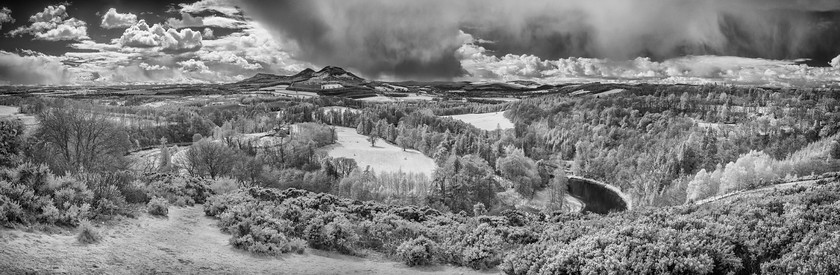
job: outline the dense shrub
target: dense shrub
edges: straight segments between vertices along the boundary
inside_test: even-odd
[[[23,146],[23,140],[22,136],[24,132],[24,127],[21,121],[17,120],[0,119],[0,166],[7,167],[13,166],[18,160],[20,156],[20,152]]]
[[[195,204],[201,204],[205,203],[206,199],[214,193],[207,180],[195,177],[173,175],[171,174],[151,174],[143,177],[147,183],[147,187],[149,196],[155,196],[165,198],[172,204],[178,206],[191,206]]]
[[[397,254],[406,265],[411,266],[419,266],[432,264],[434,258],[437,253],[437,243],[423,236],[407,241],[400,245],[397,250]]]
[[[366,249],[381,252],[409,265],[447,263],[479,269],[498,268],[506,274],[661,274],[743,274],[830,273],[839,261],[837,232],[840,228],[840,182],[833,181],[825,184],[769,192],[760,196],[741,198],[738,203],[644,209],[606,215],[536,215],[506,210],[499,216],[469,217],[414,207],[399,207],[340,199],[333,196],[292,189],[284,190],[254,188],[211,197],[205,204],[205,213],[220,218],[220,226],[232,235],[231,244],[256,253],[278,254],[288,252],[287,243],[298,237],[314,248],[357,254]]]
[[[396,256],[399,246],[406,242],[425,235],[440,239],[445,237],[457,242],[464,234],[472,229],[468,227],[458,227],[453,219],[431,209],[408,206],[404,207],[389,207],[381,204],[369,202],[356,202],[324,194],[317,194],[295,189],[281,191],[274,189],[252,188],[231,193],[211,197],[205,204],[205,213],[220,218],[220,226],[232,235],[232,243],[249,250],[254,250],[262,253],[282,251],[283,238],[267,237],[279,234],[287,238],[299,238],[305,240],[310,247],[341,252],[347,254],[358,254],[360,249],[370,249]],[[465,248],[459,248],[457,243],[450,243],[452,253],[460,255]],[[266,247],[251,244],[262,242]]]
[[[149,201],[147,205],[147,210],[149,214],[157,216],[168,216],[168,209],[169,203],[165,199],[157,197],[156,197]]]

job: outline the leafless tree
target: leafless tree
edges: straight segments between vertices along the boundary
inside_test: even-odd
[[[131,143],[126,132],[121,130],[104,115],[94,112],[81,112],[75,109],[69,107],[46,110],[39,115],[41,123],[36,135],[39,141],[38,145],[41,161],[49,164],[54,171],[61,173],[83,169],[91,171],[120,169],[125,167],[126,163],[123,156],[131,148]]]

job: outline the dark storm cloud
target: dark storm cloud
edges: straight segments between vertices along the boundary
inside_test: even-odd
[[[355,68],[368,75],[389,75],[419,77],[451,77],[463,73],[454,51],[464,42],[459,30],[490,42],[482,45],[496,55],[512,54],[532,54],[548,59],[576,56],[621,59],[629,59],[641,56],[663,59],[686,55],[714,54],[777,59],[812,58],[827,61],[840,53],[840,1],[832,0],[571,0],[493,1],[471,0],[450,1],[438,0],[344,0],[274,1],[240,0],[245,12],[276,31],[281,38],[296,41],[298,57],[320,65],[330,64]]]
[[[247,1],[243,4],[246,14],[252,16],[297,42],[298,58],[320,65],[334,65],[350,67],[370,76],[383,74],[431,78],[447,77],[462,74],[459,61],[455,57],[455,52],[464,42],[459,36],[460,22],[456,10],[442,9],[442,1],[430,1],[430,5],[405,1],[389,1],[385,0],[369,1],[348,0],[344,1],[299,1],[291,0],[266,2]]]

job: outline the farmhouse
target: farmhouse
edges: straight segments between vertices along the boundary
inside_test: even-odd
[[[343,85],[339,83],[332,82],[328,82],[321,85],[321,89],[323,90],[338,89],[343,88]]]

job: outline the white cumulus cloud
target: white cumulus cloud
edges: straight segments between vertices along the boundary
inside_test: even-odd
[[[137,16],[132,13],[118,13],[115,8],[110,8],[103,16],[100,26],[107,29],[122,28],[126,28],[131,26],[137,23]]]
[[[814,86],[829,84],[840,80],[840,71],[836,68],[819,68],[796,64],[792,61],[722,56],[688,56],[669,59],[659,62],[641,57],[629,60],[614,60],[599,58],[563,58],[555,60],[544,60],[529,54],[517,55],[509,54],[499,57],[492,55],[489,51],[467,39],[468,43],[463,45],[456,53],[466,71],[475,79],[490,79],[505,80],[528,79],[551,83],[603,81],[700,84],[705,83],[726,83],[750,85],[793,86],[807,85]],[[840,58],[835,58],[833,65],[840,65]]]
[[[215,36],[213,30],[209,28],[205,28],[202,34],[203,38],[206,39],[211,39],[215,38]]]
[[[187,72],[193,72],[206,73],[210,72],[209,67],[202,61],[197,60],[193,59],[189,59],[189,60],[177,62],[181,69]]]
[[[212,12],[217,12],[229,17],[241,16],[241,11],[233,5],[231,0],[203,0],[188,4],[179,4],[181,13],[199,13],[211,11]]]
[[[30,17],[31,25],[21,27],[10,32],[10,35],[14,36],[24,34],[31,34],[38,40],[56,41],[67,40],[86,40],[90,38],[87,35],[87,27],[84,21],[74,18],[70,18],[66,11],[66,6],[62,5],[56,6],[48,6],[42,11]]]
[[[144,20],[140,20],[138,23],[125,30],[119,40],[120,45],[125,47],[144,48],[157,48],[164,51],[194,51],[202,48],[202,36],[200,32],[193,31],[190,29],[182,29],[180,32],[172,28],[167,29],[158,23],[150,27]]]
[[[15,22],[14,18],[11,17],[11,12],[12,12],[9,8],[5,7],[1,7],[3,8],[0,8],[0,29],[2,29],[2,25],[6,23],[13,23]]]

